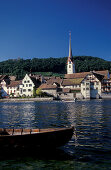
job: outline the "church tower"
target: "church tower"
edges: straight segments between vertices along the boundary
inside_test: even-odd
[[[70,31],[69,38],[69,54],[67,62],[67,74],[71,74],[75,73],[75,65],[73,61],[72,53],[71,44],[71,33]]]

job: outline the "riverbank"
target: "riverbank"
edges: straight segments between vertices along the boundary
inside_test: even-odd
[[[50,97],[46,98],[10,98],[0,99],[0,102],[5,102],[5,101],[9,102],[20,101],[53,101],[53,97]]]

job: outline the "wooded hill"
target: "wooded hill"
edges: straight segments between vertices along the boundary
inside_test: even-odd
[[[0,74],[5,74],[18,76],[16,77],[19,79],[23,78],[26,73],[36,73],[36,75],[39,71],[39,73],[43,72],[43,73],[49,72],[49,74],[47,73],[47,75],[53,74],[66,74],[66,69],[67,57],[62,57],[64,58],[47,58],[41,59],[37,58],[29,59],[23,60],[25,59],[11,59],[1,62],[0,63]],[[106,61],[102,59],[97,57],[85,56],[73,56],[76,68],[76,72],[85,72],[95,70],[109,70],[111,73],[111,63],[110,61]]]

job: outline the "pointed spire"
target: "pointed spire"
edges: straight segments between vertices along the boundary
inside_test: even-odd
[[[71,43],[71,30],[69,33],[69,58],[72,58],[72,54]]]
[[[71,74],[75,73],[75,66],[72,55],[71,41],[71,32],[69,32],[69,54],[67,62],[67,74]]]

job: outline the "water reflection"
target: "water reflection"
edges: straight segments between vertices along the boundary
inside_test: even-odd
[[[33,110],[35,107],[35,106],[33,102],[29,102],[19,103],[21,102],[8,103],[4,102],[6,103],[0,103],[0,120],[1,120],[0,122],[0,126],[7,128],[10,127],[10,128],[12,127],[16,128],[21,127],[21,128],[26,127],[31,127],[31,125],[35,118],[34,117]]]
[[[0,103],[0,127],[4,127],[6,128],[10,127],[19,128],[41,128],[56,127],[60,127],[75,126],[76,132],[78,137],[77,139],[77,143],[81,146],[89,146],[99,148],[101,147],[104,148],[103,143],[100,141],[104,141],[108,145],[109,140],[111,137],[111,116],[110,111],[111,107],[109,102],[102,100],[95,100],[91,101],[86,100],[88,101],[79,101],[75,103],[73,102],[41,102],[8,102]]]
[[[68,124],[70,124],[67,117],[68,117],[66,110],[66,108],[64,112],[64,105],[61,104],[63,103],[57,102],[18,102],[11,103],[3,102],[5,103],[0,103],[0,108],[1,106],[0,113],[0,126],[3,127],[7,128],[10,127],[18,128],[19,127],[23,128],[25,127],[29,128],[33,128],[40,127],[38,128],[55,127],[60,127],[65,126]]]
[[[109,154],[111,150],[110,144],[111,138],[111,107],[110,100],[82,100],[84,101],[70,102],[55,102],[57,101],[49,102],[8,102],[1,102],[0,105],[0,127],[4,127],[25,128],[23,127],[30,128],[37,128],[60,127],[75,126],[77,136],[76,138],[72,137],[71,141],[65,146],[65,150],[67,150],[74,158],[75,160],[75,155],[77,160],[87,160],[91,159],[93,163],[95,161],[93,160],[103,159],[107,160],[111,158]],[[102,159],[101,157],[102,154]]]

